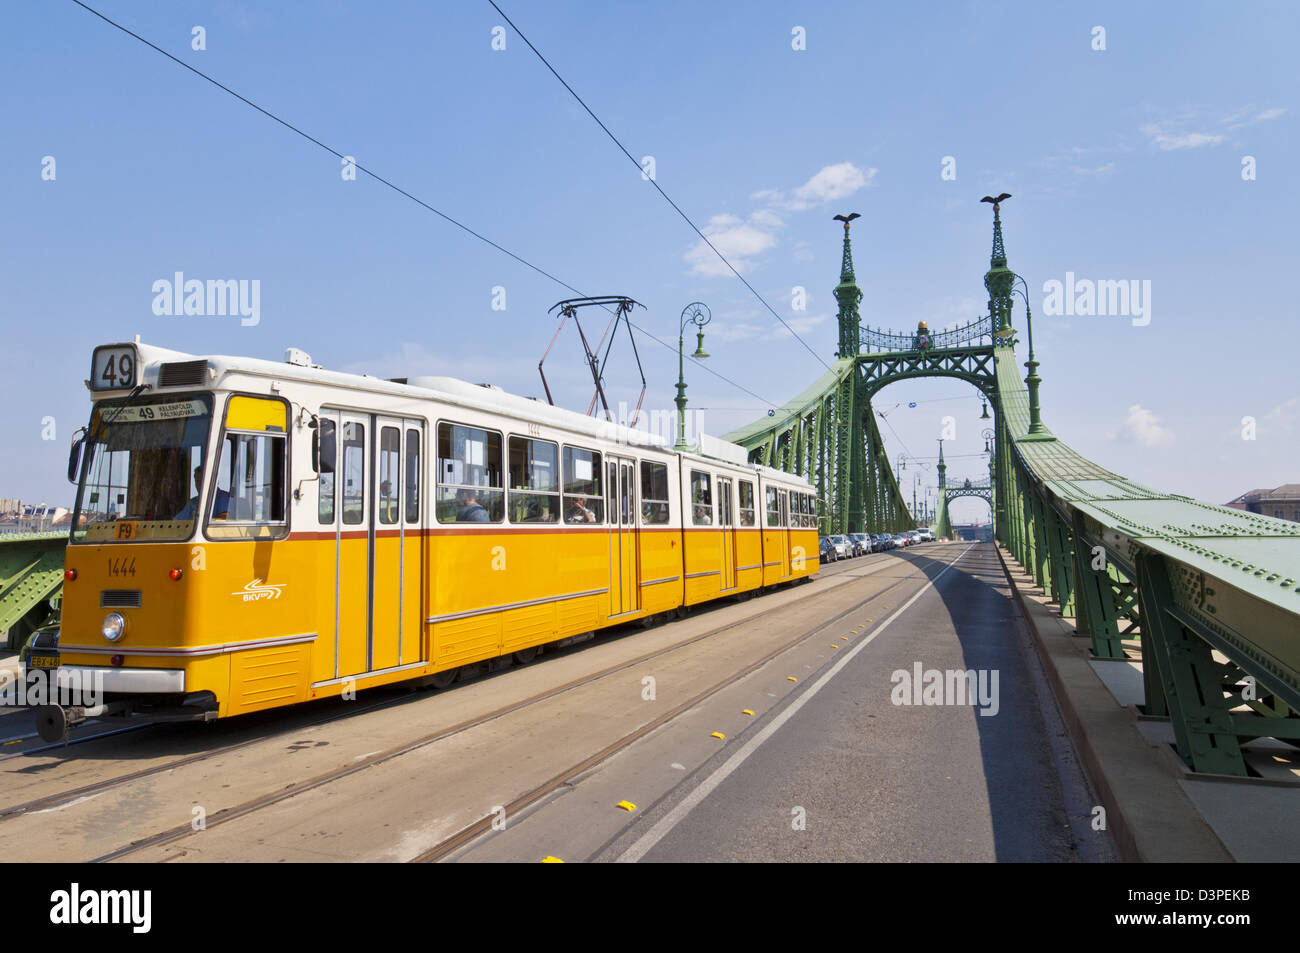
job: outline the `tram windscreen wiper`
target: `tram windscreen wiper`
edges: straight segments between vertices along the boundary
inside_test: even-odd
[[[130,402],[146,389],[150,389],[151,385],[144,383],[139,383],[124,399],[123,403],[119,408],[114,408],[116,411],[111,418],[106,414],[101,417],[102,424],[112,424],[121,416]]]

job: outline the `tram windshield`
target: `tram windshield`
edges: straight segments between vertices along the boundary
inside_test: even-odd
[[[212,416],[211,395],[190,395],[181,397],[147,398],[124,402],[98,404],[93,411],[85,440],[72,534],[73,542],[127,542],[143,540],[182,540],[191,536],[202,508],[201,501],[208,481],[203,465]]]

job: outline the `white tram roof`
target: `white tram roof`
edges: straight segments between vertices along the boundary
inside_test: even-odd
[[[228,375],[245,375],[293,381],[377,394],[434,399],[447,403],[518,417],[634,446],[671,450],[670,442],[660,435],[599,419],[508,392],[495,385],[475,384],[448,376],[414,376],[404,383],[366,375],[327,370],[313,363],[307,354],[291,347],[285,355],[293,360],[279,361],[224,355],[196,355],[145,344],[137,340],[112,347],[135,347],[142,373],[140,380],[150,385],[152,393],[195,388],[194,382],[163,388],[159,383],[162,365],[203,361],[208,364],[206,379],[200,386],[205,389],[219,386]],[[745,448],[701,432],[698,444],[689,450],[692,456],[720,461],[762,473],[770,479],[806,483],[802,477],[748,462]],[[93,392],[92,397],[121,397],[129,388]]]

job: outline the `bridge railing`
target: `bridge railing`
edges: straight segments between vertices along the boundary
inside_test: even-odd
[[[1096,658],[1127,658],[1125,643],[1138,642],[1143,670],[1146,715],[1170,717],[1179,754],[1194,771],[1239,776],[1250,774],[1241,745],[1260,737],[1300,743],[1300,551],[1300,524],[1263,517],[1150,489],[1127,480],[1087,460],[1050,434],[1029,434],[1028,397],[1011,347],[997,347],[998,419],[995,497],[997,537],[1066,617],[1074,617],[1079,634],[1090,637]]]
[[[860,326],[862,349],[869,353],[878,353],[959,347],[982,343],[993,343],[993,323],[991,315],[986,315],[967,324],[935,332],[922,333],[917,331],[904,332],[890,331]]]

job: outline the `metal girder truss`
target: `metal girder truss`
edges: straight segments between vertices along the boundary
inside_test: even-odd
[[[871,402],[872,395],[892,382],[918,377],[953,377],[972,383],[993,402],[997,391],[992,346],[859,355],[841,359],[812,388],[770,416],[729,434],[726,438],[748,449],[751,461],[804,476],[816,485],[819,502],[819,529],[824,534],[855,532],[899,532],[916,526],[886,453]]]
[[[970,382],[990,401],[995,421],[991,484],[942,488],[936,525],[940,535],[951,536],[947,502],[965,494],[990,500],[997,540],[1088,639],[1097,658],[1124,659],[1140,645],[1147,715],[1170,717],[1179,754],[1194,771],[1242,776],[1249,773],[1241,747],[1254,738],[1269,737],[1300,745],[1300,525],[1151,490],[1118,476],[1072,451],[1043,425],[1037,399],[1040,382],[1030,334],[1028,374],[1022,379],[1010,309],[1018,276],[1008,267],[998,211],[1005,194],[993,199],[994,240],[985,286],[989,294],[990,318],[934,334],[919,325],[915,332],[888,333],[860,327],[857,306],[862,297],[852,269],[849,217],[836,216],[845,223],[843,263],[838,287],[841,356],[827,374],[779,411],[727,436],[749,450],[751,460],[805,475],[819,488],[821,532],[894,531],[912,526],[870,408],[874,393],[891,382],[918,377],[952,377]],[[879,351],[857,354],[862,344]]]
[[[9,648],[18,649],[24,644],[28,635],[57,615],[57,611],[51,603],[60,596],[63,582],[64,556],[67,540],[67,533],[13,535],[0,537],[0,645],[7,640]]]
[[[1095,658],[1123,659],[1140,650],[1144,679],[1146,715],[1170,718],[1178,754],[1193,771],[1232,776],[1250,775],[1242,745],[1258,737],[1300,743],[1300,526],[1152,490],[1096,466],[1053,437],[1028,433],[1028,403],[1011,348],[997,349],[1001,404],[1009,411],[998,415],[998,446],[1011,448],[995,457],[996,538],[1090,642]]]
[[[967,482],[959,486],[944,487],[940,491],[934,528],[937,536],[951,538],[953,533],[947,504],[953,499],[965,497],[984,499],[989,505],[991,516],[994,511],[994,489],[990,481]]]

